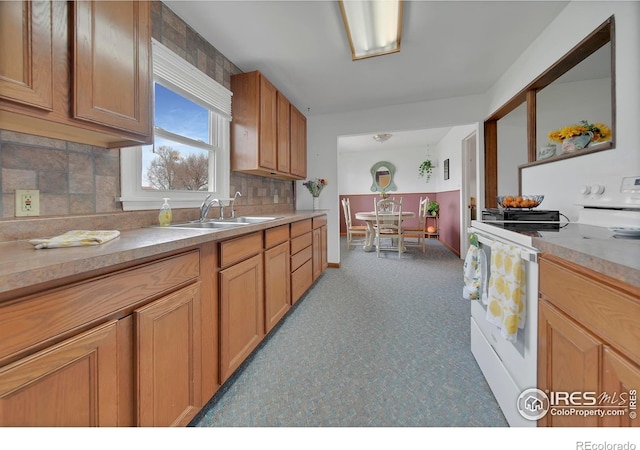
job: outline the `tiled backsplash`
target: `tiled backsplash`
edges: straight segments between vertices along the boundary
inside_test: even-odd
[[[157,211],[123,213],[121,204],[115,200],[120,194],[120,161],[118,149],[107,149],[71,142],[0,130],[0,183],[2,194],[0,198],[0,241],[39,236],[46,232],[48,223],[54,228],[63,230],[68,227],[64,218],[72,219],[75,227],[80,224],[109,227],[111,220],[120,225],[115,227],[121,229],[153,224],[157,217]],[[165,5],[156,1],[152,5],[152,34],[154,38],[229,89],[231,74],[241,72],[234,64],[194,31]],[[295,201],[294,183],[250,175],[231,173],[230,193],[241,192],[236,208],[239,214],[257,214],[294,211]],[[14,219],[15,189],[39,189],[41,216],[57,220],[29,219]],[[174,212],[177,221],[181,217],[189,218],[197,211],[179,210]]]

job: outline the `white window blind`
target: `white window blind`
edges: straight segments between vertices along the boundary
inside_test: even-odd
[[[212,109],[230,121],[232,116],[231,104],[232,92],[178,56],[156,40],[152,40],[152,46],[154,78],[168,83],[181,91],[181,94],[209,109]]]

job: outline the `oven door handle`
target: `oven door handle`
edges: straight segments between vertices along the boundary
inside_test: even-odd
[[[520,255],[521,259],[533,263],[537,263],[538,259],[538,253],[529,251],[521,248]],[[493,242],[501,242],[503,241],[493,240],[477,232],[475,233],[478,238],[478,242],[482,244],[487,246],[492,247]],[[502,242],[505,243],[507,242]]]

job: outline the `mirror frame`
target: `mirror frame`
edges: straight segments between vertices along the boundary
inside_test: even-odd
[[[518,166],[518,193],[521,194],[521,173],[524,168],[553,162],[596,152],[615,148],[616,123],[615,54],[615,22],[613,15],[603,23],[555,63],[484,121],[485,163],[485,207],[497,207],[498,161],[497,122],[525,102],[527,109],[527,163]],[[578,152],[560,155],[537,161],[536,122],[536,93],[552,83],[607,43],[611,43],[611,126],[612,136],[610,141],[594,145]]]
[[[395,167],[392,163],[385,161],[379,161],[372,166],[370,170],[372,178],[372,185],[370,189],[371,191],[376,192],[376,191],[381,192],[384,190],[386,192],[393,191],[397,190],[394,180],[395,171]],[[385,188],[381,188],[376,177],[377,170],[383,167],[387,168],[389,171],[390,180],[389,185]]]

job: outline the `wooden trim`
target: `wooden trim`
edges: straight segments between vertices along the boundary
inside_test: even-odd
[[[497,191],[498,169],[497,146],[497,119],[495,120],[486,121],[484,125],[485,151],[485,159],[484,163],[485,167],[485,207],[490,208],[497,207]]]
[[[536,148],[537,150],[537,119],[536,115],[537,101],[537,90],[531,90],[526,93],[527,119],[527,157],[529,162],[535,161],[537,157]],[[519,193],[521,193],[521,185],[518,188]]]

